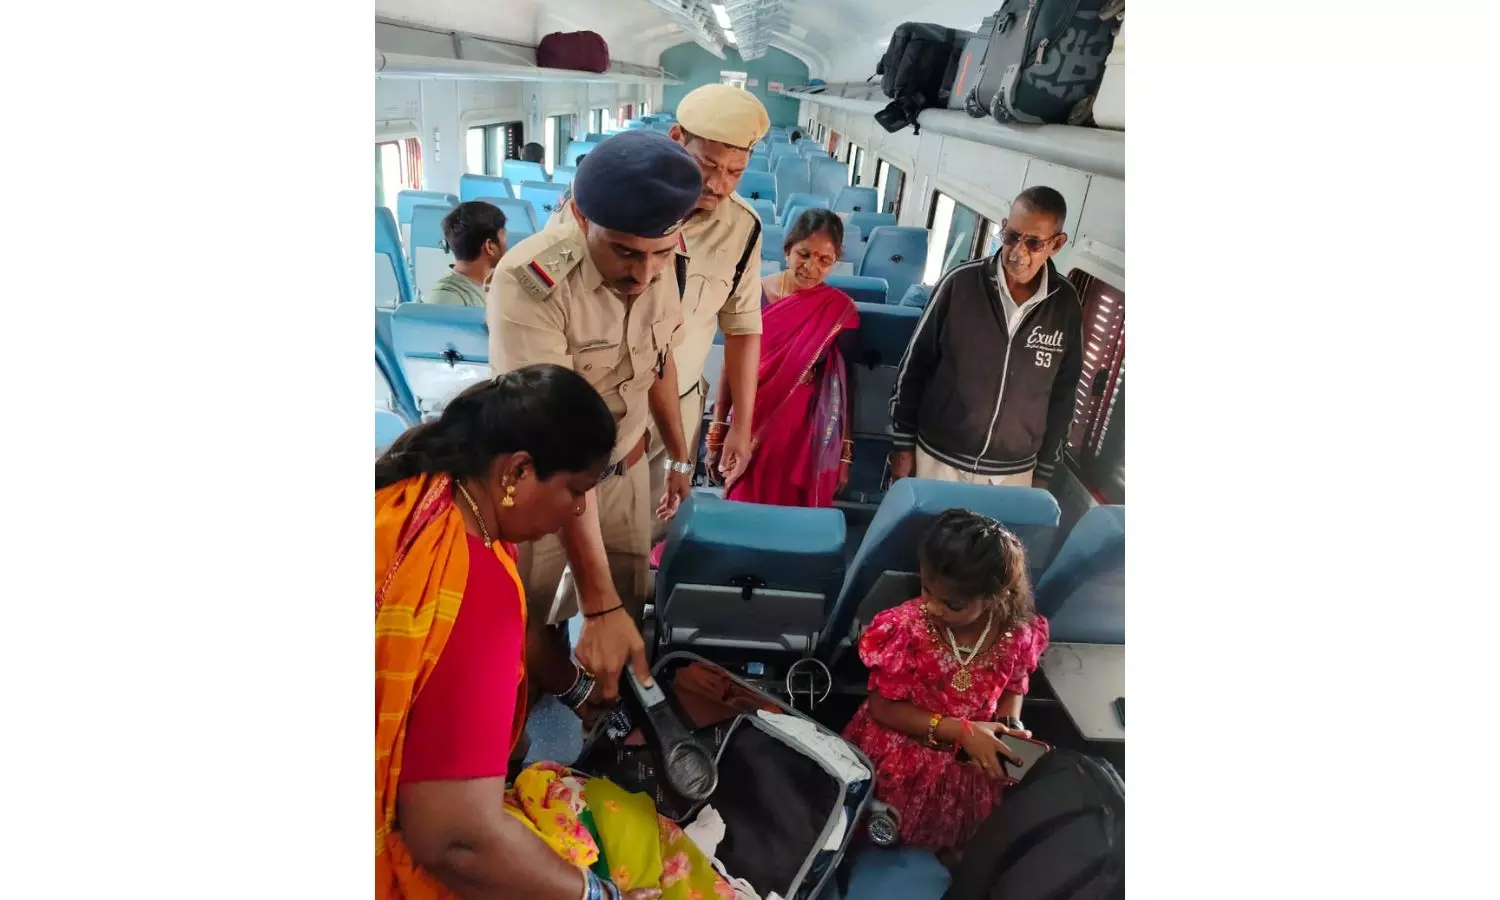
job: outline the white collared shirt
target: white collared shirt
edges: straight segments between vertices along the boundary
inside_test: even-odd
[[[1036,291],[1030,299],[1023,304],[1017,305],[1010,293],[1000,265],[1000,258],[997,253],[990,270],[989,276],[996,287],[1001,300],[1001,306],[1005,316],[1007,331],[1014,334],[1016,321],[1027,311],[1046,297],[1048,292],[1048,272],[1045,263],[1041,271],[1041,278]]]

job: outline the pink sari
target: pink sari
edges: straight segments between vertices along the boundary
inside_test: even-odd
[[[754,450],[747,472],[725,492],[726,499],[775,505],[807,507],[831,507],[838,482],[847,394],[847,374],[834,340],[841,330],[857,327],[859,319],[853,300],[837,289],[823,285],[789,295],[764,309],[762,341],[752,435]]]

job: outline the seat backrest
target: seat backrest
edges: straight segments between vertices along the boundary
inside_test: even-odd
[[[784,268],[784,259],[767,259],[763,256],[761,262],[760,269],[762,278],[781,272]]]
[[[1023,487],[979,485],[905,478],[893,484],[884,497],[853,558],[819,647],[819,656],[834,657],[838,645],[856,638],[855,625],[865,626],[875,614],[917,596],[919,589],[917,547],[934,519],[947,509],[962,508],[992,517],[1015,533],[1027,550],[1028,560],[1044,559],[1051,554],[1060,513],[1056,500],[1045,490]]]
[[[895,226],[897,223],[895,215],[890,213],[866,212],[857,212],[849,214],[848,223],[859,227],[863,234],[863,238],[867,242],[874,228],[884,226]]]
[[[774,201],[768,198],[759,198],[748,201],[761,220],[763,226],[770,226],[778,223]]]
[[[375,454],[377,458],[408,428],[407,423],[398,415],[392,411],[381,409],[376,409],[374,426],[375,432]]]
[[[401,244],[395,217],[387,207],[377,206],[375,228],[375,306],[379,309],[393,309],[400,303],[411,302],[413,295],[406,259]]]
[[[603,133],[588,133],[583,139],[584,143],[595,144],[602,143],[610,135]]]
[[[476,198],[482,202],[487,202],[499,208],[506,218],[507,244],[514,245],[525,237],[535,233],[539,228],[534,207],[528,201],[509,196],[487,196]]]
[[[929,234],[925,228],[893,226],[881,226],[873,229],[866,243],[865,255],[858,270],[859,274],[887,278],[892,296],[902,297],[911,284],[921,281],[926,259]]]
[[[411,259],[413,275],[413,286],[419,301],[429,292],[437,281],[449,273],[454,257],[445,245],[441,221],[451,212],[451,207],[432,205],[419,205],[414,208],[411,230]]]
[[[502,172],[503,176],[519,187],[523,182],[536,182],[547,183],[549,179],[544,166],[540,163],[536,163],[515,159],[507,159],[502,161]]]
[[[889,402],[900,362],[920,317],[920,312],[882,303],[875,304],[856,303],[860,318],[858,328],[842,333],[838,339],[839,348],[848,368],[850,424],[855,446],[847,498],[877,503],[883,491],[886,460],[891,449]]]
[[[783,160],[781,169],[773,173],[776,191],[776,197],[778,212],[783,213],[794,194],[812,194],[809,178],[803,160]],[[788,165],[788,163],[802,163],[803,165]]]
[[[392,344],[401,370],[420,414],[424,416],[440,412],[449,399],[470,385],[489,378],[488,337],[484,308],[418,303],[398,306],[391,320]]]
[[[814,141],[802,140],[797,143],[796,146],[800,155],[809,159],[821,156],[827,156],[826,152],[821,145]]]
[[[811,208],[829,208],[829,200],[827,196],[805,191],[791,194],[784,203],[777,203],[780,213],[779,220],[784,226],[789,227],[794,223],[801,212]]]
[[[556,165],[553,170],[551,179],[551,183],[562,185],[571,185],[576,174],[577,167],[572,165]]]
[[[763,224],[762,231],[761,260],[784,262],[785,254],[783,250],[784,234],[785,229],[781,225],[769,224]]]
[[[747,160],[745,172],[770,172],[769,159],[764,156],[759,156],[753,155]]]
[[[772,145],[770,155],[773,167],[778,164],[781,159],[789,157],[794,158],[802,158],[796,146],[789,143],[781,143],[779,142]]]
[[[410,243],[410,229],[414,208],[419,205],[442,205],[455,206],[459,202],[456,195],[432,191],[403,190],[397,194],[397,218],[402,246],[409,249]]]
[[[401,368],[393,343],[394,311],[377,309],[375,328],[375,358],[377,378],[383,383],[382,390],[377,390],[377,395],[389,398],[388,407],[409,422],[417,422],[420,417],[417,405]]]
[[[833,207],[834,211],[850,213],[867,211],[871,212],[878,211],[878,197],[874,187],[850,186],[841,189],[835,198]]]
[[[775,177],[768,173],[747,171],[742,176],[735,192],[747,199],[766,199],[774,202],[777,195],[777,183]]]
[[[901,306],[921,309],[925,307],[930,298],[932,287],[921,283],[915,283],[909,286],[905,294],[901,297],[899,302]]]
[[[829,275],[826,280],[827,284],[846,293],[857,303],[876,305],[885,305],[888,301],[888,285],[883,278],[853,275]]]
[[[1123,504],[1092,507],[1078,521],[1036,585],[1036,609],[1050,621],[1050,640],[1055,642],[1125,644],[1125,510]]]
[[[567,191],[566,185],[527,181],[519,184],[519,197],[533,206],[537,222],[545,224],[551,217],[561,203],[563,194]]]
[[[588,154],[593,149],[594,144],[586,140],[574,140],[569,142],[564,151],[563,160],[566,165],[576,167],[578,157]]]
[[[841,250],[842,254],[842,261],[850,263],[856,270],[863,256],[865,247],[861,228],[845,223],[844,238]]]
[[[491,197],[515,197],[514,184],[508,179],[503,177],[477,174],[465,174],[460,177],[460,200],[464,202]]]
[[[668,531],[656,582],[656,606],[661,635],[669,646],[707,646],[777,649],[798,653],[809,651],[843,582],[845,517],[837,508],[795,508],[727,501],[704,492],[694,492],[679,510]]]
[[[810,182],[813,190],[832,198],[836,197],[842,189],[848,185],[849,179],[847,164],[832,158],[824,156],[809,158]]]

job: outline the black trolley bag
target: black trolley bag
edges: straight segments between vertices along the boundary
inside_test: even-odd
[[[1056,747],[1042,756],[1018,784],[1006,789],[1004,797],[966,847],[944,900],[1124,900],[1124,783],[1107,761]]]
[[[647,714],[628,701],[595,726],[586,739],[575,768],[583,773],[608,778],[627,790],[650,794],[660,814],[687,825],[705,805],[712,805],[724,820],[727,834],[714,853],[730,876],[748,881],[762,897],[774,891],[787,900],[811,900],[822,893],[863,822],[871,801],[874,766],[859,750],[801,712],[707,660],[687,652],[674,652],[661,657],[653,667],[653,677],[676,717],[717,763],[716,781],[706,799],[687,798],[670,786],[654,749],[636,719]],[[759,710],[791,716],[811,724],[820,735],[833,738],[872,778],[848,785],[820,754],[767,726],[756,714]],[[628,692],[627,676],[622,676],[621,694]],[[837,840],[837,849],[822,849]]]
[[[990,117],[1004,124],[1063,124],[1082,115],[1097,93],[1105,72],[1105,63],[1113,45],[1118,17],[1123,10],[1123,0],[1006,0],[997,13],[978,75],[965,101],[965,111],[974,118]]]

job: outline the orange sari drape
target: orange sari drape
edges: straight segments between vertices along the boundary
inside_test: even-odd
[[[469,551],[463,520],[452,500],[452,479],[445,475],[412,477],[375,492],[375,555],[376,833],[376,897],[380,900],[432,900],[452,896],[433,876],[415,866],[395,826],[397,793],[407,721],[413,703],[430,676],[452,632],[469,574]],[[513,561],[500,542],[493,543],[494,552],[515,583],[524,627],[526,608],[524,589]],[[519,741],[525,727],[525,691],[520,689],[512,741]]]

